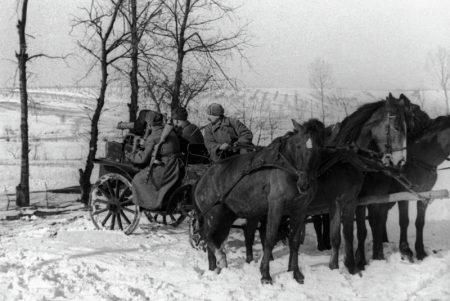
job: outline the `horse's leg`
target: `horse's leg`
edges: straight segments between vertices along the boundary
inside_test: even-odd
[[[374,211],[374,215],[370,218],[373,218],[372,222],[373,246],[373,251],[372,258],[375,260],[384,260],[383,243],[383,230],[385,226],[387,219],[387,215],[389,207],[388,204],[377,204],[368,206]]]
[[[366,264],[367,264],[365,256],[365,241],[367,236],[366,219],[366,206],[358,206],[356,209],[356,215],[357,233],[358,245],[355,256],[356,265],[360,270],[364,270]]]
[[[258,219],[247,219],[247,221],[246,225],[244,229],[244,234],[246,249],[246,262],[249,263],[254,260],[253,259],[253,247],[255,236],[256,231],[259,221]]]
[[[267,220],[266,237],[264,246],[262,251],[264,251],[260,266],[260,271],[262,276],[261,281],[264,284],[272,284],[272,279],[270,275],[270,269],[269,264],[272,257],[272,251],[277,241],[279,227],[283,212],[283,204],[280,200],[275,200],[269,196],[269,206]]]
[[[428,204],[428,200],[426,201],[417,201],[417,215],[415,224],[416,228],[416,241],[415,245],[416,255],[419,260],[423,260],[428,255],[425,251],[423,240],[423,231],[425,223],[425,217],[426,211]]]
[[[341,227],[341,208],[340,201],[337,199],[332,202],[330,209],[330,234],[332,250],[329,265],[330,269],[338,269],[339,267],[338,259],[339,255],[339,251],[341,240],[341,233],[340,235]]]
[[[297,210],[293,210],[290,216],[290,228],[291,230],[289,234],[289,246],[290,250],[288,270],[293,272],[293,277],[298,283],[303,284],[304,282],[304,276],[301,272],[298,265],[298,253],[301,241],[302,230],[304,231],[305,218],[305,214]]]
[[[355,212],[357,204],[357,200],[355,199],[349,202],[343,206],[342,218],[344,238],[345,240],[345,248],[346,254],[344,263],[350,273],[353,274],[360,272],[355,263],[355,259],[353,247],[353,240],[354,220]]]
[[[382,241],[383,243],[387,242],[385,243],[389,242],[388,236],[387,233],[387,226],[388,225],[384,224],[382,235],[383,235],[382,237]]]
[[[266,235],[267,222],[267,218],[266,216],[260,219],[260,226],[258,229],[259,234],[262,247],[264,250]],[[270,256],[270,257],[271,262],[272,261],[274,260],[273,255]],[[277,243],[276,241],[275,244]]]
[[[399,212],[399,216],[400,236],[399,249],[401,254],[405,256],[410,260],[408,261],[413,261],[413,253],[409,246],[407,234],[409,223],[409,202],[407,201],[400,201],[398,202]]]
[[[322,224],[323,224],[322,228],[323,232],[322,233],[322,237],[323,241],[324,249],[327,250],[331,249],[330,238],[330,215],[326,213],[322,215]]]
[[[324,245],[322,233],[322,225],[323,227],[322,219],[322,215],[315,215],[311,217],[313,222],[317,240],[317,248],[320,252],[321,251],[325,250]]]
[[[207,251],[208,259],[209,270],[213,271],[217,269],[217,261],[213,251],[212,251],[210,247],[207,247]]]
[[[259,234],[261,243],[263,248],[264,248],[266,236],[267,218],[268,217],[264,217],[260,219],[260,227],[258,229]]]
[[[205,218],[204,229],[204,234],[205,240],[208,246],[208,252],[209,268],[212,269],[215,263],[210,262],[216,258],[216,266],[215,270],[219,273],[222,268],[227,268],[227,263],[226,256],[223,250],[223,244],[229,233],[232,224],[237,217],[225,206],[220,204],[212,207]]]

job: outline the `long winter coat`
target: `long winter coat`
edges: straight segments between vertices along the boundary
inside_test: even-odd
[[[237,142],[241,144],[250,145],[252,144],[253,135],[251,131],[242,123],[238,120],[233,118],[226,117],[222,117],[213,124],[208,124],[205,128],[204,132],[204,136],[205,144],[208,150],[213,161],[217,161],[223,158],[234,154],[220,151],[218,147],[224,143],[232,144]]]
[[[135,204],[150,210],[158,210],[163,208],[170,194],[180,185],[184,172],[184,167],[180,157],[180,146],[177,135],[172,131],[161,146],[159,150],[159,158],[162,164],[153,166],[149,175],[149,166],[154,148],[160,141],[161,135],[163,130],[163,126],[152,126],[152,132],[146,140],[144,150],[136,152],[129,157],[130,161],[139,165],[148,165],[136,174],[132,181],[133,200]]]

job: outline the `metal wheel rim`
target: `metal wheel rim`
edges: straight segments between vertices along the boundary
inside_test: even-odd
[[[132,200],[131,182],[125,177],[119,174],[111,173],[101,176],[92,187],[90,195],[89,204],[90,215],[93,222],[97,229],[106,230],[119,230],[129,234],[133,232],[139,222],[141,212],[139,206],[135,205]]]

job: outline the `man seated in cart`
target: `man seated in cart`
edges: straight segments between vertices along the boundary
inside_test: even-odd
[[[179,140],[176,134],[173,130],[173,126],[168,124],[164,125],[164,119],[163,115],[157,112],[151,111],[147,114],[147,125],[151,127],[151,133],[146,139],[144,145],[144,149],[130,153],[126,153],[126,158],[132,163],[145,168],[136,174],[132,181],[133,202],[142,207],[151,210],[158,210],[163,206],[164,198],[180,184],[184,174],[184,166],[180,156],[180,145]]]
[[[252,140],[253,136],[252,132],[241,122],[237,119],[224,116],[224,109],[220,104],[212,103],[207,107],[208,120],[211,122],[205,128],[204,132],[205,144],[211,156],[211,160],[216,161],[223,159],[236,154],[248,152],[246,150],[253,148]]]
[[[193,124],[188,121],[188,113],[186,109],[181,107],[172,110],[172,117],[174,124],[176,132],[179,138],[181,151],[185,157],[187,154],[189,145],[196,145],[197,147],[196,152],[201,151],[200,145],[204,145],[204,139],[200,129],[199,129],[197,125]],[[200,153],[197,155],[204,155],[204,153]]]

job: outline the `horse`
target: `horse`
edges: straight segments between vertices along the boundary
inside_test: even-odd
[[[410,132],[407,148],[408,158],[403,172],[406,177],[413,185],[413,190],[418,192],[431,190],[437,179],[437,166],[444,162],[450,154],[450,116],[442,116],[432,120],[416,105],[416,115],[420,122],[420,129]],[[368,205],[369,217],[369,223],[371,227],[373,236],[373,259],[378,260],[384,259],[382,242],[387,241],[386,224],[388,210],[393,207],[395,203],[390,204]],[[408,211],[409,205],[408,201],[398,201],[400,233],[399,249],[401,254],[412,261],[414,255],[408,244],[407,235],[407,229],[409,224]],[[417,201],[416,232],[416,238],[415,247],[417,259],[422,260],[427,256],[423,241],[423,230],[425,223],[425,214],[429,200]],[[403,191],[407,190],[394,181],[379,176],[370,181],[365,189],[364,194],[379,195]],[[365,208],[361,207],[357,212],[358,230],[362,232],[358,240],[359,249],[363,250],[367,231],[365,227]],[[363,256],[362,264],[366,263]]]
[[[332,229],[332,242],[333,248],[329,265],[332,270],[338,268],[338,252],[340,244],[340,224],[342,219],[344,226],[344,235],[346,243],[346,257],[345,264],[351,274],[359,271],[355,264],[353,252],[353,219],[358,195],[363,183],[365,172],[358,164],[358,159],[354,151],[341,150],[329,152],[325,148],[321,155],[321,169],[325,170],[318,178],[318,184],[320,188],[317,192],[307,211],[312,213],[318,208],[329,208],[332,217],[331,221]],[[403,102],[396,99],[390,94],[388,99],[364,105],[348,117],[344,119],[337,134],[330,132],[331,141],[329,144],[336,148],[344,148],[350,145],[356,145],[358,149],[381,152],[383,162],[387,165],[402,166],[406,158],[406,122],[405,115],[407,111]],[[247,259],[253,256],[247,254]]]
[[[237,218],[258,219],[267,216],[267,227],[263,259],[260,266],[262,284],[272,284],[269,268],[269,263],[276,240],[279,224],[283,215],[290,215],[290,230],[289,239],[290,252],[288,270],[293,272],[294,279],[299,283],[304,283],[304,277],[298,265],[298,252],[300,244],[300,236],[306,208],[311,200],[317,188],[315,181],[315,171],[319,162],[319,151],[323,144],[323,138],[324,128],[322,123],[316,120],[311,120],[301,125],[293,119],[294,131],[275,139],[269,146],[257,151],[228,158],[210,167],[197,183],[193,191],[193,198],[195,206],[201,220],[200,224],[202,236],[207,243],[209,268],[218,272],[227,266],[226,256],[223,250],[224,244],[233,223]]]

